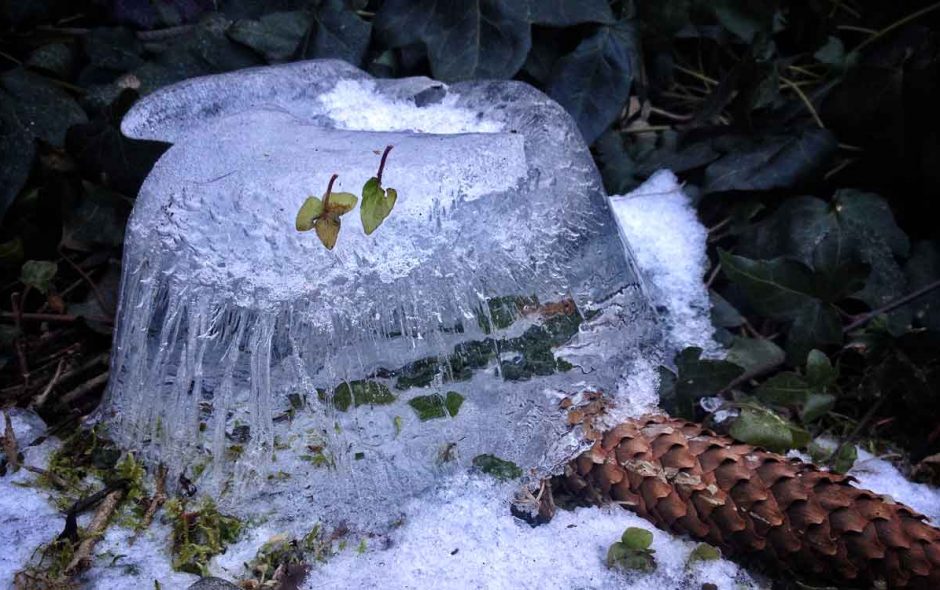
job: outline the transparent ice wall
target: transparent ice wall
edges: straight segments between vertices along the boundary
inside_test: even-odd
[[[476,455],[493,454],[541,474],[552,469],[582,442],[558,405],[562,398],[593,390],[612,396],[639,359],[658,361],[660,333],[632,260],[625,256],[595,166],[572,119],[554,102],[526,84],[508,81],[443,84],[428,79],[378,80],[340,61],[311,61],[195,79],[164,89],[139,102],[121,125],[127,136],[172,142],[143,185],[128,226],[120,308],[105,415],[118,439],[225,499],[264,498],[264,507],[364,520],[400,505],[401,497],[425,489],[443,473],[467,466]],[[359,193],[387,144],[393,146],[382,181],[400,193],[395,209],[373,236],[364,235],[356,210],[345,216],[337,246],[328,252],[313,234],[294,231],[294,216],[307,194],[321,195],[332,173],[340,175],[334,190]]]

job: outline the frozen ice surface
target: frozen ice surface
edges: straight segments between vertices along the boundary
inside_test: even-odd
[[[403,526],[392,533],[388,549],[373,548],[361,555],[348,549],[308,575],[306,589],[383,588],[394,590],[433,588],[456,590],[472,588],[560,590],[618,588],[629,590],[676,590],[699,589],[703,583],[712,582],[721,590],[741,590],[762,587],[739,566],[726,560],[688,565],[688,554],[697,544],[655,529],[648,522],[616,506],[559,511],[549,524],[533,528],[509,515],[506,498],[510,493],[509,486],[494,483],[492,479],[463,474],[452,478],[436,492],[412,502],[406,509]],[[653,531],[657,570],[649,574],[626,574],[609,570],[605,564],[607,550],[631,525]]]
[[[558,104],[519,82],[467,82],[448,86],[426,79],[376,80],[340,61],[312,61],[190,80],[148,96],[129,113],[121,126],[127,135],[173,142],[142,187],[128,225],[121,299],[109,390],[103,412],[118,441],[186,475],[230,508],[368,522],[389,515],[406,497],[465,467],[478,454],[491,453],[544,475],[583,445],[579,431],[568,426],[558,401],[586,390],[599,390],[631,407],[631,391],[617,386],[659,364],[662,354],[660,330],[631,256],[624,251],[593,161],[574,123]],[[356,210],[345,216],[336,250],[327,251],[313,235],[294,231],[294,214],[308,194],[322,194],[332,173],[340,174],[335,190],[357,192],[376,169],[383,147],[393,145],[382,182],[400,193],[394,212],[371,237],[363,234]],[[646,390],[639,408],[655,403]],[[234,502],[249,495],[260,502]]]
[[[649,286],[650,296],[662,315],[671,347],[676,350],[695,345],[709,353],[717,350],[710,317],[710,302],[704,279],[708,263],[706,255],[707,230],[698,220],[695,208],[683,191],[675,175],[670,170],[660,170],[630,194],[611,197],[611,204],[618,226],[623,233]]]

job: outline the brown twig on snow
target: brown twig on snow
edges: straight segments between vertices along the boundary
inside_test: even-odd
[[[124,495],[123,488],[110,491],[99,506],[85,533],[85,537],[79,544],[71,561],[65,569],[65,573],[70,576],[82,571],[90,565],[93,555],[94,546],[102,536],[112,516]]]
[[[5,426],[3,438],[3,448],[7,458],[7,462],[11,467],[14,472],[19,470],[20,464],[18,456],[19,452],[18,445],[12,425],[10,416],[8,412],[4,411],[4,418]]]
[[[155,480],[155,492],[143,516],[138,530],[146,529],[151,523],[157,511],[167,500],[166,483],[167,469],[165,465],[160,464],[157,469]]]
[[[44,477],[55,487],[59,489],[67,489],[72,487],[64,478],[50,471],[29,465],[23,463],[22,467],[28,471]]]

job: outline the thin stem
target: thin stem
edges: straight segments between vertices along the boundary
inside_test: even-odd
[[[387,145],[383,153],[381,158],[380,163],[376,177],[381,185],[382,177],[388,156],[393,147],[392,145]]]
[[[940,280],[937,280],[911,293],[885,305],[869,312],[859,316],[851,323],[844,327],[843,333],[848,333],[866,324],[877,316],[884,314],[913,301],[930,292],[940,288]]]
[[[867,38],[856,46],[852,51],[860,51],[878,39],[890,32],[936,9],[940,8],[940,1],[933,4],[906,16],[902,18]]]
[[[334,183],[338,177],[338,173],[334,173],[331,177],[328,183],[328,186],[324,195],[323,206],[324,211],[326,210],[328,205]]]
[[[825,126],[812,103],[803,91],[799,87],[797,84],[787,78],[781,77],[780,81],[794,90],[810,112],[815,121],[820,128],[825,129]]]

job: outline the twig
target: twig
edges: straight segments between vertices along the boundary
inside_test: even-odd
[[[22,309],[23,296],[18,292],[11,293],[12,314],[16,329],[16,336],[14,340],[14,347],[17,354],[17,359],[24,388],[28,386],[29,380],[29,373],[27,361],[22,343],[22,328],[21,326],[24,315]]]
[[[80,543],[71,561],[65,569],[65,573],[70,576],[82,571],[90,565],[95,544],[102,537],[110,519],[124,495],[123,488],[110,491],[99,506],[85,533],[85,538]]]
[[[60,476],[50,471],[29,465],[23,464],[23,468],[28,471],[44,477],[55,487],[59,489],[67,489],[72,487],[67,481]]]
[[[866,324],[874,318],[891,311],[915,300],[922,296],[940,288],[940,280],[937,280],[905,296],[899,298],[881,307],[856,317],[857,318],[843,328],[843,333],[846,334]]]
[[[194,25],[181,25],[172,27],[147,31],[139,31],[135,34],[140,41],[161,41],[171,39],[184,34],[188,33],[193,30]]]
[[[820,128],[825,129],[825,126],[812,103],[803,91],[799,87],[796,83],[784,77],[780,77],[780,81],[784,83],[787,86],[793,89],[810,112],[815,121]]]
[[[80,316],[67,314],[31,313],[0,312],[0,319],[26,320],[35,321],[43,321],[69,323],[77,321]],[[89,317],[84,317],[86,321],[105,323],[113,323],[113,318]]]
[[[46,386],[41,394],[34,399],[30,404],[30,408],[41,408],[45,405],[52,390],[58,381],[62,373],[65,363],[65,359],[60,359],[56,370],[52,378]]]
[[[860,51],[878,39],[890,32],[934,10],[940,8],[940,1],[933,4],[906,16],[902,18],[867,38],[856,46],[853,51]]]
[[[157,469],[155,480],[155,493],[150,502],[142,518],[138,531],[145,529],[150,525],[157,511],[167,500],[166,485],[167,467],[161,463]]]
[[[102,385],[107,383],[110,375],[110,371],[105,371],[105,372],[97,376],[68,392],[61,399],[61,403],[67,405],[79,399],[91,391]]]
[[[59,253],[66,262],[87,282],[91,289],[102,310],[109,315],[113,315],[114,311],[109,304],[107,304],[96,283],[91,278],[79,265],[74,262],[66,255],[61,247],[59,247]]]
[[[3,437],[3,448],[7,458],[7,462],[11,467],[14,472],[19,470],[20,466],[18,445],[8,411],[4,411],[4,415],[5,429]]]

